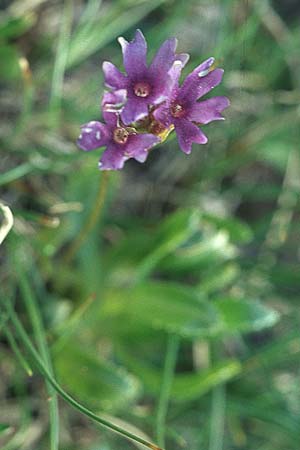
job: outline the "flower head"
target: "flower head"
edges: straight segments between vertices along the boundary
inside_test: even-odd
[[[182,67],[182,62],[176,61],[171,70],[172,82],[172,89],[169,98],[156,109],[153,114],[156,119],[166,127],[174,126],[180,147],[188,155],[191,151],[192,143],[205,144],[207,141],[207,137],[197,125],[202,124],[206,124],[215,120],[225,120],[220,113],[229,106],[229,100],[224,96],[215,97],[199,102],[197,101],[221,82],[224,70],[220,69],[213,69],[214,58],[210,58],[193,70],[186,78],[181,87],[179,87],[179,78]]]
[[[169,72],[176,57],[175,51],[177,44],[177,40],[173,38],[166,40],[157,52],[150,66],[148,68],[146,59],[147,53],[147,43],[141,31],[137,30],[134,38],[131,42],[127,42],[124,38],[120,37],[119,42],[122,48],[123,56],[123,63],[126,71],[126,75],[120,72],[111,62],[103,62],[103,69],[105,77],[105,82],[108,87],[114,89],[126,89],[127,93],[127,101],[121,115],[122,119],[125,124],[129,124],[138,120],[148,115],[149,106],[157,104],[166,99],[169,94],[171,81]]]
[[[96,121],[91,121],[81,127],[81,133],[77,142],[78,146],[84,150],[89,151],[103,146],[107,146],[99,162],[99,168],[102,170],[117,170],[122,169],[126,160],[133,158],[140,162],[144,162],[148,155],[148,150],[154,145],[160,142],[159,137],[148,133],[137,134],[136,130],[123,124],[116,109],[118,105],[123,103],[124,97],[124,91],[120,90],[113,93],[105,93],[102,103],[103,110],[103,114],[106,124]]]
[[[215,120],[223,119],[221,113],[229,104],[229,100],[225,97],[215,97],[199,102],[198,100],[221,82],[224,70],[213,67],[214,59],[210,58],[201,64],[189,74],[180,87],[179,80],[183,68],[189,59],[189,54],[175,54],[177,42],[175,38],[169,39],[162,44],[149,66],[146,61],[147,45],[144,37],[141,31],[137,30],[134,39],[129,43],[123,38],[119,38],[123,53],[123,60],[126,73],[121,73],[111,62],[104,62],[103,67],[106,86],[112,90],[104,93],[101,105],[105,123],[94,121],[88,122],[81,127],[81,133],[78,140],[78,146],[84,150],[88,151],[105,146],[106,148],[99,162],[99,168],[103,170],[117,170],[122,168],[126,160],[133,158],[140,162],[145,161],[151,148],[166,139],[171,132],[175,130],[181,149],[187,154],[191,152],[192,143],[206,144],[207,138],[199,126]]]

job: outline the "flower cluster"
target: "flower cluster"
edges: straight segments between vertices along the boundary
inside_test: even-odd
[[[193,143],[203,144],[207,143],[207,138],[199,126],[215,120],[223,120],[221,113],[229,104],[229,100],[222,96],[215,97],[199,102],[197,101],[221,82],[224,70],[214,67],[214,58],[210,58],[194,69],[186,78],[180,87],[179,80],[182,70],[190,56],[186,54],[176,54],[177,39],[171,38],[164,42],[157,52],[149,66],[147,64],[147,44],[141,31],[137,30],[133,41],[128,42],[123,38],[119,38],[119,42],[122,48],[124,66],[126,73],[121,73],[111,62],[103,62],[105,85],[111,90],[104,93],[102,104],[102,108],[104,123],[93,121],[84,124],[81,128],[81,133],[78,140],[78,146],[85,151],[89,151],[104,146],[106,147],[99,162],[99,169],[104,170],[115,170],[122,169],[126,160],[132,157],[141,163],[145,161],[151,148],[165,139],[169,133],[175,130],[180,148],[183,152],[190,154]]]

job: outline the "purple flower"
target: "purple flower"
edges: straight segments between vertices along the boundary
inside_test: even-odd
[[[141,133],[143,134],[137,134],[135,129],[124,125],[116,111],[118,106],[123,104],[125,97],[125,91],[119,90],[112,93],[108,92],[104,94],[102,103],[103,111],[103,116],[105,120],[106,124],[96,121],[92,121],[85,124],[81,127],[81,133],[77,142],[78,146],[85,151],[89,151],[103,146],[107,146],[99,162],[99,168],[102,170],[117,170],[122,169],[126,160],[133,158],[140,162],[144,162],[148,155],[148,150],[154,145],[160,142],[159,138],[151,134]]]
[[[221,113],[225,108],[229,106],[229,100],[224,96],[214,97],[200,102],[196,101],[203,96],[220,83],[222,79],[223,73],[223,69],[211,69],[215,58],[210,58],[193,70],[186,78],[181,87],[179,87],[179,78],[183,64],[179,61],[175,61],[169,73],[172,79],[172,85],[171,92],[167,100],[152,113],[155,119],[167,128],[174,126],[180,147],[187,154],[191,153],[192,143],[204,144],[207,142],[207,138],[200,128],[195,124],[206,124],[215,120],[223,120]]]
[[[140,119],[148,115],[149,110],[149,106],[158,104],[167,99],[170,92],[171,81],[172,81],[168,72],[177,58],[182,59],[185,55],[176,55],[175,51],[177,44],[177,40],[173,38],[166,40],[157,52],[150,66],[148,68],[146,59],[147,49],[147,45],[144,37],[141,31],[137,29],[134,40],[128,43],[124,38],[118,38],[122,48],[124,66],[126,71],[126,75],[119,71],[111,62],[103,62],[103,69],[105,77],[105,82],[108,87],[114,89],[125,89],[127,92],[127,102],[121,114],[122,121],[127,125]]]
[[[146,159],[149,151],[154,145],[165,140],[171,132],[175,129],[180,147],[186,153],[190,153],[193,143],[206,144],[207,138],[199,126],[215,120],[223,120],[221,113],[229,104],[229,100],[225,97],[215,97],[199,102],[198,100],[221,82],[223,74],[223,69],[213,69],[214,58],[210,58],[201,64],[188,75],[180,87],[179,80],[182,70],[189,58],[189,54],[175,54],[177,41],[174,37],[165,41],[157,52],[150,66],[146,65],[147,44],[141,31],[137,30],[133,41],[128,42],[123,38],[119,38],[123,53],[123,59],[126,73],[121,73],[111,62],[104,62],[103,67],[106,85],[112,90],[105,93],[101,104],[104,122],[92,121],[82,126],[78,142],[79,147],[86,151],[107,146],[99,162],[99,168],[106,170],[117,170],[122,168],[127,159],[132,158],[143,163]]]

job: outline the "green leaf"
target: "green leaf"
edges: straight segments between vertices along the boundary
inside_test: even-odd
[[[69,391],[81,400],[97,406],[106,410],[115,410],[127,405],[131,401],[136,398],[139,392],[140,386],[136,378],[127,372],[124,368],[118,367],[107,361],[95,356],[90,350],[84,349],[77,345],[70,344],[61,352],[55,355],[55,366],[61,383],[65,385]]]
[[[257,300],[240,299],[230,298],[223,298],[214,302],[215,307],[218,309],[222,322],[223,332],[245,332],[258,331],[265,328],[273,326],[279,319],[279,313],[271,308],[264,305]]]
[[[221,362],[210,368],[196,372],[188,373],[176,374],[173,380],[171,391],[171,399],[177,401],[187,401],[196,400],[214,387],[220,384],[228,381],[238,375],[241,371],[241,364],[236,360],[230,360]],[[124,363],[143,383],[146,389],[153,395],[158,395],[160,391],[162,372],[137,358],[132,356],[126,349],[118,348],[120,356]]]
[[[151,253],[144,258],[137,270],[137,278],[140,279],[145,278],[158,264],[164,257],[175,251],[178,247],[182,245],[198,231],[200,226],[200,213],[196,210],[182,209],[171,215],[164,221],[158,229],[151,244],[152,249]]]
[[[27,13],[21,17],[9,17],[8,19],[0,21],[0,38],[9,39],[15,38],[22,35],[29,29],[33,26],[36,21],[37,16],[32,13]]]
[[[161,4],[165,2],[165,0],[153,0],[150,2],[144,1],[139,5],[134,4],[131,8],[123,8],[117,3],[108,11],[106,11],[106,15],[100,15],[93,21],[80,26],[75,32],[71,40],[67,65],[70,67],[82,61],[100,49],[105,45],[135,24]]]
[[[19,56],[18,52],[14,46],[2,44],[0,42],[0,61],[5,61],[5,64],[2,64],[1,69],[0,76],[0,80],[9,81],[14,80],[20,77],[21,73],[19,62]]]
[[[237,250],[229,241],[229,234],[225,231],[217,231],[211,228],[207,229],[205,227],[195,235],[191,241],[174,250],[173,254],[168,256],[161,262],[160,267],[162,270],[172,274],[180,272],[184,273],[188,273],[192,272],[198,274],[201,269],[206,270],[209,266],[213,267],[236,256]]]
[[[231,360],[223,363],[219,363],[215,366],[197,373],[179,375],[175,378],[173,387],[171,391],[171,394],[174,399],[180,401],[184,401],[196,399],[210,390],[217,385],[222,384],[230,380],[236,376],[241,372],[241,364],[236,360]]]
[[[201,281],[199,284],[199,288],[201,292],[207,295],[211,293],[225,289],[230,285],[236,280],[240,273],[240,269],[238,265],[233,263],[231,263],[224,265],[219,266],[221,267],[216,267],[212,266],[209,271],[205,273],[203,277],[201,277]]]
[[[162,221],[155,229],[151,229],[147,231],[147,239],[145,239],[145,230],[140,228],[126,235],[126,238],[115,248],[108,254],[105,263],[107,273],[106,280],[114,285],[131,279],[140,280],[146,277],[157,267],[161,268],[161,260],[173,252],[188,240],[199,230],[200,224],[200,212],[188,209],[182,209],[172,214]]]
[[[204,213],[203,218],[210,223],[220,230],[226,231],[229,235],[231,241],[236,243],[243,244],[249,243],[253,239],[253,234],[249,226],[245,223],[241,221],[236,218],[230,217],[222,217],[216,216],[212,214]]]
[[[147,282],[132,288],[114,289],[108,290],[104,298],[97,327],[104,333],[130,334],[138,332],[141,333],[149,328],[158,331],[172,332],[188,338],[200,337],[215,334],[220,324],[218,314],[214,306],[202,299],[198,291],[192,288],[173,283],[169,283]]]

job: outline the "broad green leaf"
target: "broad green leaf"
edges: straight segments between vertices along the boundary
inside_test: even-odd
[[[158,264],[166,255],[169,255],[182,245],[198,231],[200,226],[200,212],[196,210],[183,209],[176,212],[163,221],[152,241],[152,249],[149,255],[144,258],[137,270],[137,278],[140,279],[145,278]]]
[[[187,241],[199,230],[200,222],[200,214],[198,210],[184,209],[176,212],[170,215],[154,228],[134,230],[116,247],[108,254],[105,263],[107,273],[106,280],[111,283],[121,283],[133,279],[141,279],[149,275],[158,265],[161,269],[161,260]],[[147,231],[147,239],[144,238]]]
[[[208,272],[205,272],[198,286],[201,292],[207,295],[211,293],[225,289],[235,281],[240,273],[240,269],[238,265],[233,263],[228,263],[228,264],[217,267],[212,266]]]
[[[107,290],[99,314],[99,322],[97,322],[101,333],[132,334],[138,329],[140,333],[145,329],[150,329],[158,331],[172,332],[188,338],[204,336],[215,334],[218,329],[220,324],[218,314],[214,306],[202,299],[198,291],[192,288],[173,283],[169,283],[147,282],[132,288],[114,289]]]
[[[200,397],[217,385],[228,381],[233,378],[241,372],[241,364],[236,360],[230,360],[219,363],[211,368],[196,372],[186,373],[177,373],[174,378],[171,389],[171,399],[177,401],[189,401],[194,400]],[[132,357],[127,350],[120,349],[120,356],[123,360],[125,364],[143,383],[146,389],[154,395],[158,395],[161,387],[162,371],[159,370],[135,357]]]
[[[160,266],[162,270],[169,273],[186,272],[200,273],[200,269],[206,270],[209,267],[215,266],[236,256],[237,250],[229,241],[229,236],[227,232],[210,229],[208,230],[204,227],[203,234],[199,231],[190,242],[188,242],[175,250],[173,254],[168,256],[161,262]]]
[[[100,357],[96,357],[96,353],[73,344],[63,348],[64,350],[55,355],[54,361],[60,382],[72,393],[81,400],[89,403],[106,410],[112,410],[119,409],[127,405],[131,401],[137,397],[140,386],[136,378],[127,372],[124,368],[116,366]]]
[[[222,327],[224,332],[245,332],[258,331],[265,328],[273,326],[279,319],[279,313],[271,308],[264,305],[257,300],[240,299],[230,298],[224,298],[213,302],[220,314],[221,319],[223,323]]]
[[[200,371],[197,373],[179,375],[175,378],[172,390],[172,395],[175,400],[182,401],[192,400],[196,399],[210,390],[217,385],[222,384],[230,380],[236,376],[241,372],[241,364],[236,360],[230,360],[225,362],[221,362],[211,368]]]

